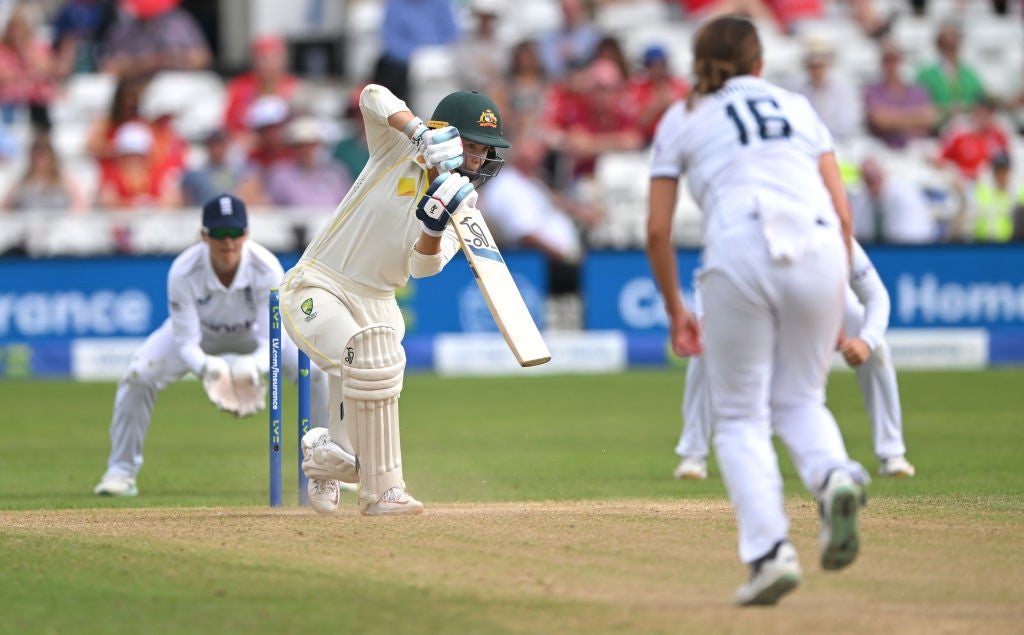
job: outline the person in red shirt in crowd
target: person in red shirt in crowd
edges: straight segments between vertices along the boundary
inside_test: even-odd
[[[248,149],[246,174],[238,188],[237,196],[252,205],[262,205],[268,203],[263,183],[274,165],[282,161],[294,160],[294,149],[286,140],[286,125],[291,117],[289,105],[282,97],[275,95],[265,95],[257,99],[249,108],[246,115],[246,123],[252,134],[252,142]]]
[[[141,112],[141,103],[148,80],[137,78],[122,78],[118,81],[112,97],[108,113],[93,122],[87,137],[85,145],[86,152],[97,161],[101,178],[113,169],[115,161],[114,138],[120,125],[130,121],[144,121]]]
[[[278,95],[288,102],[292,99],[299,86],[299,80],[288,72],[288,55],[284,40],[277,35],[265,35],[254,40],[252,47],[252,66],[251,70],[230,80],[226,88],[226,97],[225,125],[233,137],[245,136],[249,130],[246,121],[246,115],[250,106],[260,97],[266,95]]]
[[[150,126],[142,122],[130,121],[118,127],[113,144],[116,158],[109,172],[102,175],[96,203],[100,208],[118,210],[146,208],[172,208],[180,206],[180,202],[175,180],[165,175],[160,177],[152,167],[153,135]]]
[[[824,9],[822,0],[764,0],[775,16],[776,21],[784,33],[795,34],[799,29],[802,21],[821,19],[824,15]]]
[[[45,41],[36,37],[30,13],[31,7],[27,4],[19,4],[13,8],[5,26],[0,44],[0,103],[4,108],[4,118],[8,123],[13,117],[12,108],[16,106],[28,106],[32,124],[37,130],[46,131],[50,130],[49,104],[58,92],[59,69],[49,44]]]
[[[669,65],[668,55],[665,49],[659,45],[652,45],[645,50],[642,57],[643,72],[631,80],[628,89],[629,98],[636,117],[644,135],[645,145],[650,145],[657,125],[665,111],[675,101],[685,98],[689,91],[689,85],[684,79],[673,75]]]
[[[954,124],[942,140],[937,162],[939,166],[953,164],[965,180],[975,181],[989,163],[991,157],[996,154],[1009,154],[1009,137],[996,118],[998,103],[990,97],[985,97],[977,103],[973,109],[970,122],[965,125]]]
[[[151,91],[142,96],[141,113],[150,126],[153,137],[151,156],[151,165],[158,179],[171,178],[178,180],[185,169],[189,145],[187,140],[178,133],[174,125],[174,119],[177,113],[177,106],[156,96],[150,97]]]
[[[770,7],[766,5],[764,0],[677,0],[687,19],[695,21],[703,21],[724,14],[739,14],[761,22],[770,23],[777,26],[775,15]]]
[[[590,177],[594,174],[597,157],[606,152],[623,152],[639,150],[645,145],[643,133],[629,105],[625,92],[626,80],[614,63],[604,59],[598,59],[588,69],[591,90],[580,104],[575,116],[564,122],[563,129],[566,149],[572,160],[572,174],[575,179]]]

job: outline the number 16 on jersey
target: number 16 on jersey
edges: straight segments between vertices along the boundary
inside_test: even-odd
[[[551,355],[493,239],[481,212],[474,208],[464,205],[452,215],[451,220],[480,290],[499,329],[521,367],[537,366],[551,360]]]

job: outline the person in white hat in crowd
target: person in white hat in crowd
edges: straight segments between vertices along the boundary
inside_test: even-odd
[[[805,74],[794,87],[794,91],[808,98],[815,110],[829,129],[836,141],[841,142],[858,134],[863,118],[862,101],[858,93],[858,86],[848,75],[833,73],[836,53],[832,43],[825,34],[813,33],[805,38],[805,50],[803,59]]]
[[[327,152],[325,146],[326,137],[322,122],[314,116],[306,115],[292,120],[286,128],[286,140],[292,150],[293,158],[278,161],[269,169],[265,182],[266,194],[270,204],[277,206],[293,207],[333,205],[347,193],[352,182],[345,167],[334,160]]]
[[[143,464],[143,448],[158,393],[190,372],[201,379],[203,388],[212,405],[238,417],[254,416],[265,407],[266,375],[269,370],[269,290],[278,285],[284,270],[276,257],[264,247],[248,239],[247,205],[235,196],[222,193],[203,204],[201,241],[182,252],[170,266],[167,289],[169,317],[144,341],[118,384],[110,430],[111,449],[105,472],[93,491],[98,496],[132,497],[140,494],[136,480]],[[324,425],[327,418],[326,376],[316,367],[310,367],[310,426]],[[282,337],[282,367],[284,376],[295,383],[298,377],[298,354],[289,337]]]
[[[102,172],[97,198],[97,206],[107,209],[132,209],[158,207],[171,208],[179,206],[179,190],[176,186],[176,174],[154,169],[153,156],[153,135],[149,124],[137,121],[130,121],[121,125],[115,133],[113,143],[115,161],[108,171]]]

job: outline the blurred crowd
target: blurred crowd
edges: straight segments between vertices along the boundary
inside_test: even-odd
[[[232,192],[254,207],[332,210],[348,190],[368,158],[356,97],[367,81],[385,84],[426,118],[432,105],[419,105],[412,69],[419,50],[449,50],[455,87],[487,92],[498,104],[511,145],[501,172],[482,192],[481,204],[504,245],[537,248],[571,271],[588,247],[601,246],[587,237],[618,213],[614,197],[600,196],[599,167],[608,156],[644,156],[662,112],[688,94],[687,72],[679,66],[677,42],[651,41],[638,50],[627,50],[619,30],[602,29],[594,15],[635,0],[553,0],[559,18],[554,25],[506,46],[497,37],[513,6],[502,0],[380,0],[379,55],[366,77],[335,77],[341,108],[334,119],[311,111],[300,97],[306,79],[292,74],[287,41],[275,34],[258,34],[251,40],[249,64],[244,72],[220,75],[225,97],[218,124],[191,136],[183,135],[174,102],[147,97],[154,80],[166,72],[211,72],[217,59],[195,16],[176,0],[8,0],[0,45],[0,160],[20,166],[1,202],[7,211],[64,210],[75,212],[175,210],[200,204],[217,191]],[[1021,89],[995,91],[961,54],[966,0],[946,0],[950,19],[936,20],[927,62],[908,68],[898,26],[935,10],[922,0],[658,0],[662,13],[675,23],[695,27],[711,14],[745,12],[768,34],[800,45],[799,68],[788,69],[792,89],[806,95],[835,135],[855,212],[857,237],[864,243],[999,242],[1024,239],[1024,188],[1016,148],[1022,132],[1014,116],[1024,103]],[[53,140],[51,105],[77,73],[111,76],[115,86],[106,111],[91,122],[82,150],[95,164],[91,184],[65,166]],[[836,54],[844,44],[807,26],[838,19],[856,28],[877,54],[877,69],[866,79],[835,71]],[[983,4],[994,19],[1021,21],[1020,6],[1005,1],[969,0]],[[28,121],[32,131],[26,143],[12,132],[15,121]],[[1024,51],[1024,41],[1001,43]],[[642,161],[634,176],[645,179]]]

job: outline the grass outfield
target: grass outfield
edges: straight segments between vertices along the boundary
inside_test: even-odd
[[[735,524],[714,462],[708,482],[673,481],[683,375],[680,370],[609,375],[492,379],[409,375],[402,398],[404,463],[410,491],[428,505],[420,518],[363,519],[347,496],[337,517],[325,518],[295,507],[295,422],[285,427],[285,509],[267,509],[267,417],[236,420],[209,407],[198,382],[180,382],[159,395],[136,500],[98,499],[90,493],[105,467],[113,383],[13,382],[2,383],[0,510],[0,633],[671,633],[1019,633],[1024,615],[1024,484],[1023,369],[900,373],[906,440],[919,476],[905,480],[874,480],[863,517],[863,557],[846,572],[823,574],[816,562],[817,510],[781,454],[795,541],[805,572],[804,585],[774,609],[733,609],[730,595],[746,574],[735,555]],[[829,402],[844,431],[849,452],[874,473],[870,428],[852,373],[837,373],[830,382]],[[294,391],[288,386],[286,406],[294,413]]]

